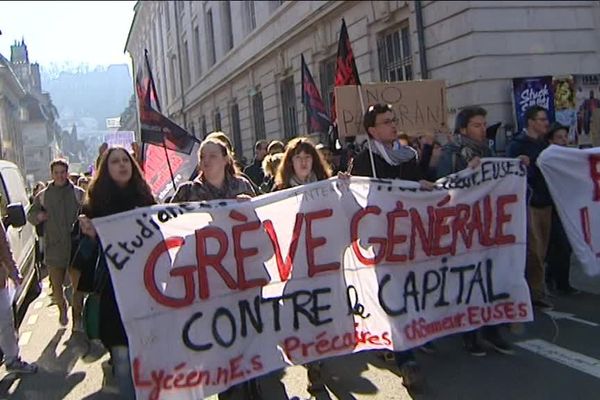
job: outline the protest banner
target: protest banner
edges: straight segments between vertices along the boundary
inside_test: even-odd
[[[120,146],[131,152],[132,150],[132,144],[135,140],[133,131],[117,131],[109,133],[104,136],[104,142],[110,146],[108,147]]]
[[[361,86],[365,107],[378,103],[391,104],[393,108],[395,116],[398,120],[397,129],[409,135],[416,135],[420,133],[435,133],[447,130],[447,111],[445,82],[441,80],[424,80],[422,81],[411,81],[365,84]],[[354,136],[365,133],[363,125],[363,119],[364,111],[361,107],[357,86],[353,85],[335,87],[336,109],[339,137]]]
[[[560,218],[573,250],[588,277],[600,275],[600,148],[581,149],[550,146],[539,155],[537,163],[545,178]]]
[[[532,312],[528,287],[524,277],[526,238],[525,185],[526,169],[515,159],[484,159],[478,170],[466,170],[438,181],[433,191],[424,191],[415,182],[374,180],[368,178],[332,179],[261,196],[246,202],[228,201],[198,202],[152,206],[93,220],[104,249],[119,307],[129,341],[133,377],[138,399],[199,399],[221,391],[230,386],[287,366],[372,349],[408,349],[445,335],[472,330],[484,325],[532,320]]]

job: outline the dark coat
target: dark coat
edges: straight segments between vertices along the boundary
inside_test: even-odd
[[[264,172],[262,168],[262,162],[258,160],[254,159],[253,163],[245,168],[244,172],[250,179],[255,185],[259,186],[263,183],[264,179]]]
[[[553,204],[545,179],[536,162],[539,155],[548,145],[544,140],[536,140],[523,133],[514,138],[509,144],[507,148],[507,156],[513,158],[523,155],[529,156],[530,164],[527,169],[527,179],[528,189],[527,193],[530,205],[536,208],[550,206]]]

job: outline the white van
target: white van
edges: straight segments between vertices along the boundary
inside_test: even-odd
[[[31,205],[26,190],[23,177],[17,166],[11,162],[0,160],[0,216],[7,231],[8,240],[15,260],[23,278],[23,283],[17,290],[14,301],[15,321],[17,327],[22,320],[30,303],[39,295],[41,290],[40,281],[40,275],[35,258],[36,238],[35,228],[26,219],[26,213]]]

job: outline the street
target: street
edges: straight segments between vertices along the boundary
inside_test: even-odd
[[[319,395],[317,399],[485,399],[594,399],[600,392],[600,348],[598,340],[600,329],[600,296],[580,294],[574,296],[552,298],[557,309],[549,314],[537,312],[535,322],[527,324],[521,330],[513,328],[509,336],[515,344],[515,355],[507,356],[490,351],[486,357],[474,357],[463,351],[460,336],[449,337],[436,341],[437,353],[429,355],[418,351],[418,356],[426,376],[426,385],[421,393],[407,393],[392,364],[387,364],[373,353],[366,352],[325,361],[328,394]],[[20,330],[20,343],[23,360],[38,362],[40,369],[36,375],[18,377],[6,373],[4,367],[0,367],[0,398],[36,400],[71,399],[116,399],[115,391],[101,390],[105,368],[108,372],[108,355],[96,344],[90,345],[82,334],[71,335],[70,324],[65,328],[59,327],[57,307],[50,306],[48,280],[44,279],[44,292],[30,307]],[[285,371],[280,385],[277,372],[262,378],[261,383],[266,399],[279,399],[308,398],[306,374],[304,367],[296,366]]]

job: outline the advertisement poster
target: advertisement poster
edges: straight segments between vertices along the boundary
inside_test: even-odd
[[[568,138],[571,145],[578,145],[576,124],[577,120],[577,113],[575,97],[576,92],[574,80],[572,76],[566,76],[562,77],[556,76],[553,79],[554,102],[556,122],[569,128]]]
[[[576,126],[575,130],[579,138],[578,145],[585,146],[600,146],[600,124],[598,123],[600,119],[600,101],[598,98],[600,95],[600,75],[575,75],[576,92],[575,96],[576,104]]]
[[[537,105],[542,107],[548,110],[548,117],[551,123],[555,121],[554,97],[554,93],[551,76],[542,76],[544,77],[513,78],[513,100],[518,132],[520,132],[526,127],[525,114],[526,110],[531,107]]]

